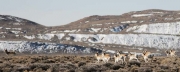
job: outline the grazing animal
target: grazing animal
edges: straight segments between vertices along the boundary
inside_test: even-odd
[[[11,52],[6,49],[4,50],[7,55],[15,55],[17,54],[13,51],[11,51]]]
[[[170,55],[170,51],[166,50],[165,52],[168,58]]]
[[[166,50],[165,52],[168,58],[169,56],[172,57],[176,57],[176,53],[175,55],[176,51],[171,49],[172,50]]]
[[[150,58],[151,52],[149,52],[145,50],[146,51],[143,51],[142,55],[144,59],[145,62],[147,63],[148,62]]]
[[[111,58],[110,55],[103,52],[102,53],[102,57],[104,62],[107,63],[110,59]]]
[[[136,53],[133,54],[129,53],[128,57],[129,55],[129,61],[134,60],[132,59],[136,59],[139,63],[139,61],[137,57]]]
[[[116,62],[121,61],[122,64],[123,62],[123,61],[122,57],[116,54],[114,54],[115,63],[118,63]]]
[[[128,55],[126,54],[122,54],[121,51],[118,51],[117,54],[121,60],[122,58],[124,63],[125,62],[126,64],[126,60],[125,60]]]
[[[96,54],[95,52],[95,57],[96,57],[98,64],[100,60],[104,60],[103,59],[102,55],[99,55],[98,51]]]
[[[170,56],[172,57],[176,57],[176,53],[175,55],[176,51],[174,50],[170,50]]]

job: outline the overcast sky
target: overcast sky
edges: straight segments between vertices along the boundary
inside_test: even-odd
[[[142,10],[149,9],[155,9],[174,10],[180,10],[180,0],[0,0],[0,14],[3,15],[10,15],[19,17],[27,19],[38,23],[47,26],[57,26],[67,24],[71,22],[75,21],[88,16],[95,15],[119,15],[126,12]]]

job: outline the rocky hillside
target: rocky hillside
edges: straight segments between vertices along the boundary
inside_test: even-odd
[[[8,15],[0,15],[0,39],[3,39],[1,40],[6,39],[6,40],[8,39],[12,40],[13,39],[17,40],[22,39],[25,37],[23,36],[36,34],[40,33],[43,33],[46,28],[45,26],[41,25],[31,21],[24,19]]]
[[[141,52],[141,50],[146,49],[151,50],[155,53],[163,52],[163,51],[159,49],[170,49],[168,48],[179,49],[180,47],[180,11],[171,11],[155,9],[151,9],[147,10],[139,11],[134,11],[122,14],[123,15],[109,15],[103,16],[95,15],[83,18],[77,21],[61,26],[47,27],[28,20],[16,17],[5,15],[0,15],[0,39],[4,41],[6,42],[4,43],[10,43],[7,41],[22,41],[39,42],[44,43],[48,42],[61,44],[76,45],[86,48],[92,48],[105,49],[110,51],[108,52],[115,52],[112,50],[122,50],[129,51],[129,50],[133,51],[135,50]],[[3,49],[3,46],[0,48]]]
[[[82,33],[106,33],[122,33],[123,29],[125,29],[132,26],[144,24],[158,23],[175,22],[180,21],[180,11],[170,11],[154,9],[150,9],[148,10],[138,11],[134,11],[122,14],[123,15],[111,15],[103,16],[95,15],[87,17],[84,18],[79,20],[66,25],[54,28],[55,30],[57,29],[64,30],[62,29],[66,30],[65,32],[67,32],[67,28],[68,30],[69,28],[69,32]]]

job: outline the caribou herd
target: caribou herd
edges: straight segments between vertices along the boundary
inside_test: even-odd
[[[113,57],[114,57],[115,63],[118,63],[120,60],[120,63],[125,64],[123,63],[127,63],[126,60],[127,56],[129,59],[128,61],[137,60],[135,61],[140,62],[137,57],[137,54],[135,53],[129,53],[131,52],[126,53],[122,53],[122,51],[116,51],[116,52]],[[98,64],[101,60],[105,63],[106,63],[111,59],[111,55],[107,53],[103,52],[101,54],[97,52],[96,54],[95,52],[95,57],[96,57]],[[149,62],[154,56],[152,53],[146,50],[144,50],[141,55],[143,58],[145,63]],[[168,58],[169,57],[176,57],[176,51],[171,49],[170,50],[166,50],[165,52]],[[4,49],[4,50],[7,56],[8,55],[16,55],[16,52],[14,51],[9,51],[6,49]]]
[[[129,53],[123,53],[120,51],[116,51],[116,53],[114,55],[114,59],[115,61],[113,62],[118,63],[119,62],[123,64],[126,63],[127,63],[126,60],[127,56],[129,59],[128,61],[137,60],[135,61],[140,62],[137,57],[137,54],[136,53],[132,53],[128,52]],[[110,54],[108,54],[104,52],[101,53],[103,54],[101,54],[97,52],[96,54],[95,52],[95,57],[96,57],[98,64],[100,60],[101,60],[106,63],[110,60],[111,57]],[[149,51],[145,50],[141,53],[141,55],[143,58],[145,63],[148,63],[154,56],[154,54]],[[166,50],[165,52],[168,58],[169,57],[176,57],[176,51],[171,49],[170,50]]]

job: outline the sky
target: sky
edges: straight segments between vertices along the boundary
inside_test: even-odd
[[[93,15],[120,15],[124,13],[132,11],[136,11],[150,9],[154,9],[173,10],[180,10],[180,0],[0,0],[0,14],[3,15],[9,15],[18,17],[30,20],[43,25],[48,26],[57,26],[64,25],[77,20]]]

